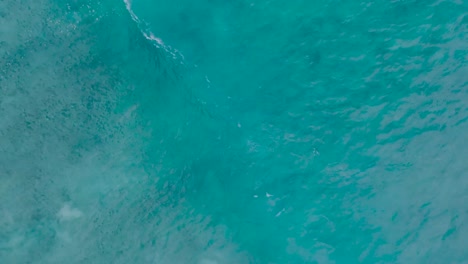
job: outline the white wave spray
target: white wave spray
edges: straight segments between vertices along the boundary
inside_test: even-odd
[[[123,0],[125,4],[126,8],[130,15],[132,19],[137,25],[144,37],[153,43],[154,43],[157,48],[161,48],[163,49],[170,54],[171,54],[173,59],[177,59],[180,58],[180,63],[184,65],[184,57],[182,53],[176,49],[173,48],[163,42],[162,39],[157,37],[150,31],[148,29],[142,28],[142,24],[146,24],[133,12],[131,0]]]

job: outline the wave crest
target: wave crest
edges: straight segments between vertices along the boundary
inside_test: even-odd
[[[180,58],[181,60],[181,64],[183,64],[184,58],[183,54],[179,51],[175,49],[170,46],[165,44],[161,38],[155,36],[152,32],[145,28],[142,28],[142,24],[145,24],[135,13],[132,8],[132,5],[131,0],[123,0],[125,4],[126,8],[130,15],[132,19],[137,25],[144,37],[154,43],[156,47],[164,49],[167,52],[172,55],[173,59],[177,59]]]

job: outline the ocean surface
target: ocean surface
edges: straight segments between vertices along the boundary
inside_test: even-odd
[[[183,264],[383,263],[468,264],[468,1],[460,0],[198,0],[0,0],[0,264],[47,263],[125,264],[130,263]]]

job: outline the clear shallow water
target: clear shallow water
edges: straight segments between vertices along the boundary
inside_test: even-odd
[[[6,263],[468,263],[467,158],[468,107],[468,5],[462,1],[278,1],[165,1],[137,0],[128,3],[117,1],[4,1],[0,3],[0,259]]]

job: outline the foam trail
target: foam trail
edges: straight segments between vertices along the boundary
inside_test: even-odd
[[[164,50],[172,55],[173,59],[177,59],[179,56],[181,59],[181,64],[184,64],[183,59],[184,61],[184,57],[182,53],[176,49],[173,48],[165,44],[160,38],[156,37],[153,33],[143,29],[141,27],[142,22],[137,15],[133,12],[131,4],[131,0],[123,0],[125,4],[126,8],[130,15],[133,21],[136,22],[138,27],[145,38],[157,44],[155,46],[159,48],[162,47]]]

